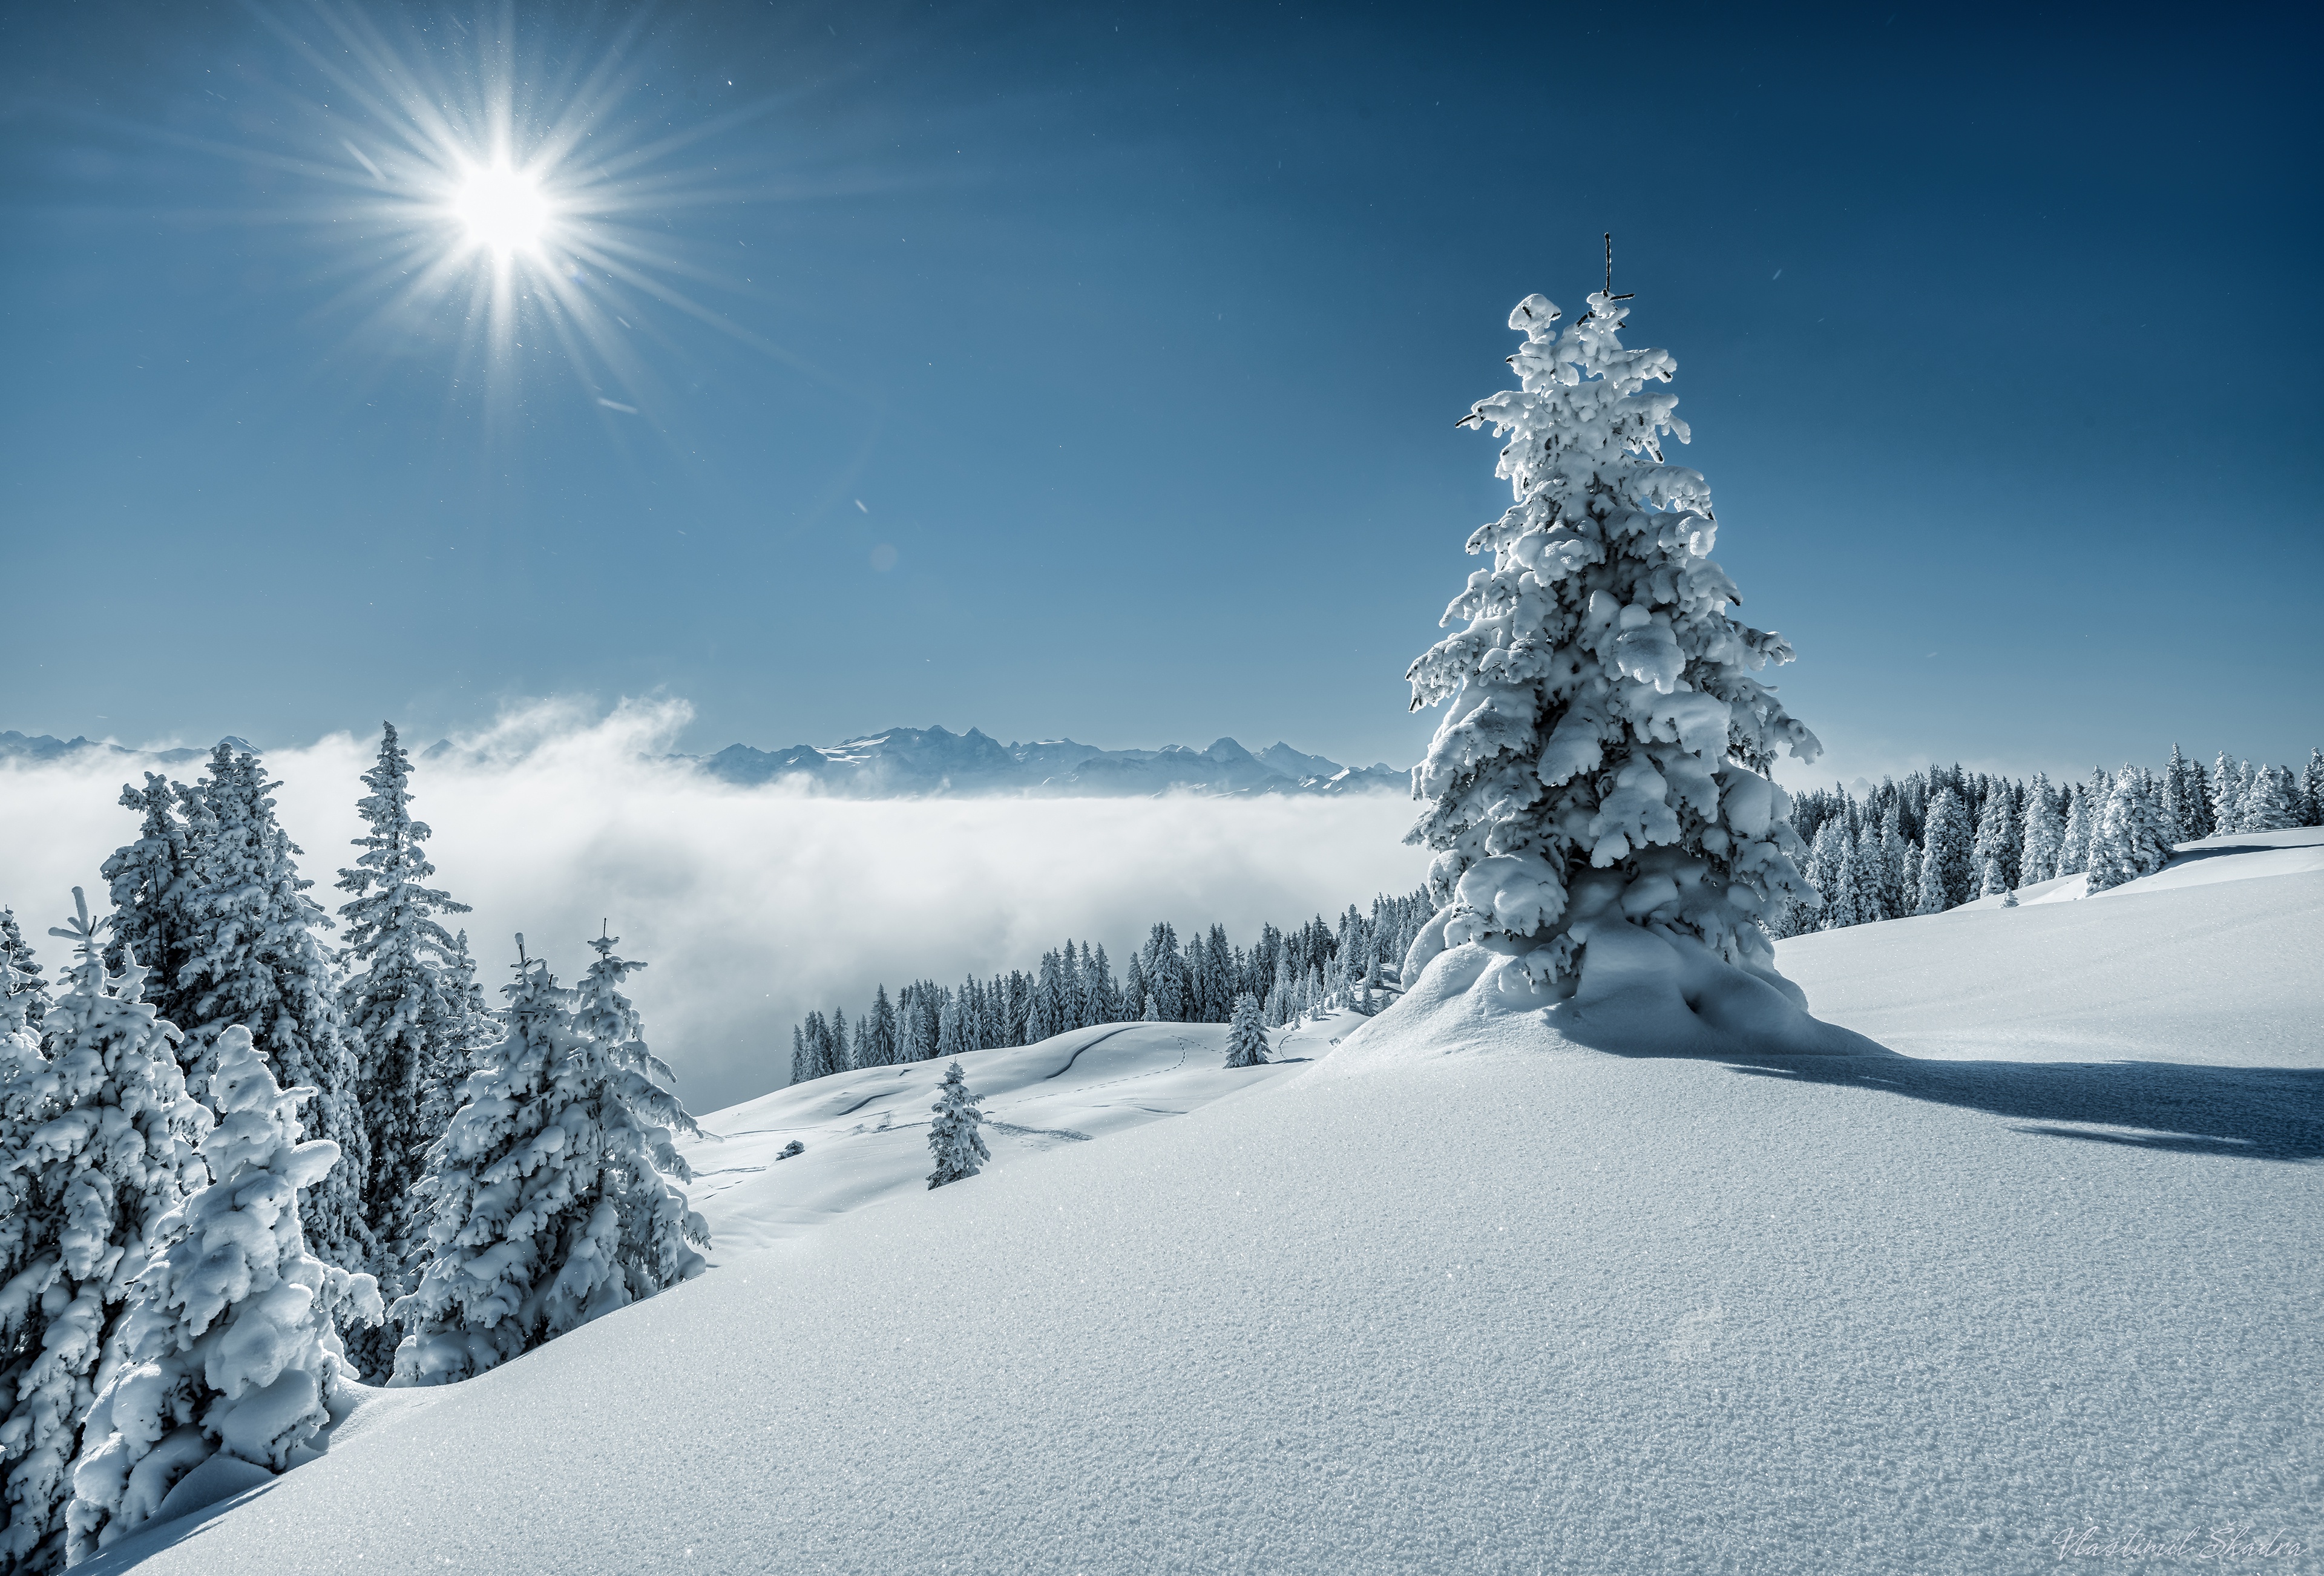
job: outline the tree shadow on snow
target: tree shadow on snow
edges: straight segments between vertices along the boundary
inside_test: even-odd
[[[1990,1112],[2030,1123],[2015,1129],[2027,1134],[2182,1154],[2244,1157],[2303,1163],[2324,1157],[2324,1071],[2209,1066],[2147,1062],[2062,1064],[1927,1060],[1893,1055],[1880,1057],[1730,1056],[1718,1058],[1745,1074],[1801,1083],[1841,1085]]]

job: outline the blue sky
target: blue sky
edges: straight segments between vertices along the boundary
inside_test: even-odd
[[[1509,305],[1534,289],[1577,309],[1611,229],[1637,344],[1667,345],[1748,618],[1794,641],[1784,692],[1849,777],[1940,758],[2054,773],[2187,748],[2293,760],[2319,740],[2317,161],[2312,14],[2286,8],[2229,31],[2177,13],[1907,10],[1529,10],[671,5],[630,30],[584,7],[368,9],[396,73],[359,65],[324,10],[92,4],[0,15],[0,505],[9,570],[0,728],[287,743],[392,717],[416,739],[477,724],[521,696],[679,695],[697,708],[687,746],[786,745],[908,723],[1118,745],[1284,739],[1346,760],[1414,760],[1432,723],[1406,715],[1401,675],[1470,568],[1462,541],[1506,503],[1490,443],[1452,420],[1504,382]],[[555,180],[634,152],[622,221],[650,242],[635,283],[579,283],[621,333],[570,344],[522,310],[495,360],[465,290],[405,301],[362,169],[426,83],[447,104],[499,77],[519,83],[519,147],[585,97],[604,112]],[[610,61],[619,90],[559,88]]]

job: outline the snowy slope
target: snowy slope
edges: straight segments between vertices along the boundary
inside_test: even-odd
[[[2314,1466],[2324,1376],[2315,1221],[2324,1217],[2324,1046],[2313,959],[2324,954],[2324,873],[2294,873],[1840,931],[1784,944],[1784,962],[1823,1016],[1920,1054],[1727,1060],[1611,1056],[1550,1043],[1530,1016],[1420,1035],[1427,1001],[1404,1002],[1307,1065],[1262,1075],[1183,1117],[1160,1118],[1088,1141],[999,1151],[988,1175],[827,1215],[811,1232],[736,1189],[718,1206],[737,1229],[768,1208],[773,1246],[468,1384],[390,1409],[324,1459],[218,1513],[155,1531],[142,1569],[156,1572],[359,1567],[372,1571],[1998,1571],[2081,1563],[2061,1542],[2089,1528],[2202,1550],[2218,1530],[2324,1537],[2324,1488]],[[752,1104],[811,1133],[807,1156],[868,1138],[779,1096]],[[1035,1124],[1102,1122],[1120,1108],[1094,1079]],[[1177,1074],[1135,1043],[1120,1048],[1157,1090]],[[1028,1072],[1001,1078],[1018,1118],[1042,1100]],[[2313,1569],[2313,1555],[2226,1562]]]
[[[2116,1057],[2212,1065],[2324,1066],[2324,828],[2236,836],[2190,843],[2165,871],[2085,899],[2080,875],[2037,887],[2012,910],[1993,897],[1947,913],[1791,938],[1777,945],[1779,967],[1807,991],[1819,1013],[1911,1055],[2088,1061]]]
[[[834,1074],[714,1113],[703,1121],[711,1137],[685,1146],[696,1179],[689,1196],[709,1221],[718,1262],[798,1235],[854,1209],[924,1192],[931,1163],[927,1142],[929,1111],[947,1064],[940,1061]],[[1277,1062],[1256,1069],[1225,1068],[1226,1025],[1139,1023],[1075,1030],[1033,1046],[973,1052],[960,1057],[968,1086],[979,1095],[995,1171],[1024,1157],[1180,1115],[1282,1074],[1322,1052],[1355,1020],[1335,1014],[1331,1019],[1270,1033]],[[803,1151],[785,1160],[780,1151],[796,1140]]]

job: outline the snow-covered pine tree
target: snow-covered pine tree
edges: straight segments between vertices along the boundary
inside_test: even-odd
[[[101,867],[114,908],[108,929],[107,969],[119,972],[126,956],[134,954],[148,970],[145,997],[165,1020],[188,1024],[196,1021],[192,994],[183,984],[195,945],[197,866],[203,842],[215,823],[201,792],[147,772],[143,790],[124,786],[118,803],[142,816],[137,841],[116,849]],[[190,1035],[180,1046],[181,1055],[198,1054],[200,1041]]]
[[[1601,292],[1571,331],[1558,331],[1558,309],[1537,294],[1518,304],[1508,323],[1526,339],[1512,359],[1522,386],[1479,402],[1462,420],[1507,438],[1496,472],[1512,484],[1513,507],[1470,538],[1469,551],[1493,555],[1444,615],[1467,626],[1434,647],[1409,669],[1414,708],[1452,701],[1414,780],[1416,797],[1434,801],[1410,837],[1439,851],[1429,881],[1445,923],[1425,930],[1415,950],[1481,941],[1517,954],[1526,978],[1562,995],[1578,988],[1592,947],[1666,972],[1683,966],[1671,944],[1681,939],[1771,982],[1778,978],[1762,923],[1784,896],[1804,896],[1788,797],[1765,775],[1781,748],[1811,761],[1821,748],[1753,673],[1792,658],[1788,644],[1729,616],[1738,593],[1709,556],[1715,533],[1708,486],[1699,473],[1663,462],[1662,435],[1689,438],[1671,394],[1645,392],[1675,370],[1666,351],[1623,349],[1618,335],[1628,309]]]
[[[2239,818],[2242,778],[2237,768],[2227,752],[2222,751],[2217,756],[2209,788],[2209,811],[2215,835],[2240,830]]]
[[[1991,784],[1977,820],[1976,835],[1972,849],[1972,865],[1978,878],[1979,895],[1997,894],[2013,889],[2015,870],[2017,864],[2021,833],[2007,785],[1996,780]]]
[[[633,1016],[617,989],[632,964],[611,957],[608,938],[581,997],[587,1030],[574,1017],[575,992],[558,988],[545,963],[523,957],[521,937],[505,1037],[484,1056],[418,1189],[429,1204],[417,1287],[390,1311],[406,1333],[396,1353],[393,1386],[444,1384],[472,1377],[705,1267],[688,1242],[706,1242],[706,1230],[669,1178],[687,1175],[669,1133],[691,1122],[649,1073],[642,1041],[622,1040]]]
[[[1028,1010],[1028,1043],[1037,1043],[1062,1032],[1066,1028],[1061,964],[1057,953],[1050,952],[1042,955],[1037,982]]]
[[[2014,891],[2003,869],[1999,856],[1996,853],[1987,858],[1983,864],[1978,896],[2004,896]]]
[[[2037,771],[2030,788],[2020,847],[2020,883],[2029,885],[2052,879],[2058,872],[2059,854],[2064,834],[2055,794],[2044,774]]]
[[[929,1145],[936,1166],[927,1178],[930,1190],[977,1175],[990,1156],[980,1132],[982,1119],[977,1096],[965,1086],[963,1069],[956,1060],[950,1064],[932,1111],[935,1114],[930,1126]]]
[[[0,1397],[0,1569],[25,1576],[61,1570],[66,1562],[69,1466],[82,1451],[82,1426],[115,1347],[120,1319],[161,1220],[208,1178],[195,1148],[210,1126],[209,1113],[188,1094],[174,1047],[180,1033],[141,998],[146,971],[129,959],[117,975],[104,970],[103,921],[92,922],[84,892],[75,888],[76,919],[51,933],[72,943],[76,960],[46,1025],[47,1057],[16,1064],[0,1089],[1,1107],[0,1212],[0,1369],[12,1381]]]
[[[621,989],[629,974],[647,965],[614,954],[619,939],[603,935],[589,945],[597,954],[577,989],[574,1024],[604,1063],[596,1074],[628,1110],[627,1122],[607,1122],[600,1185],[618,1196],[622,1217],[619,1257],[632,1301],[649,1296],[699,1272],[705,1264],[687,1245],[709,1246],[706,1226],[678,1184],[693,1181],[690,1166],[675,1147],[675,1134],[700,1138],[704,1131],[674,1092],[675,1073],[646,1044],[641,1016]]]
[[[2070,798],[2055,872],[2059,877],[2085,873],[2089,868],[2089,843],[2094,817],[2092,794],[2087,785],[2068,785],[2065,791]]]
[[[1843,817],[1830,817],[1814,832],[1803,875],[1824,901],[1815,923],[1816,928],[1836,928],[1857,922],[1852,917],[1842,919],[1831,914],[1830,906],[1842,890],[1844,868],[1851,845]]]
[[[1976,870],[1972,861],[1972,847],[1966,813],[1952,788],[1947,786],[1934,796],[1930,806],[1916,912],[1923,914],[1941,912],[1962,904],[1975,895]]]
[[[426,1150],[443,1129],[426,1127],[428,1081],[464,1057],[468,1029],[466,1008],[447,994],[445,972],[455,942],[435,915],[469,911],[447,893],[423,885],[436,871],[423,851],[431,828],[410,816],[410,760],[389,722],[373,767],[361,779],[370,792],[356,804],[367,831],[352,841],[361,852],[354,867],[340,870],[337,887],[353,896],[337,912],[346,926],[339,1002],[349,1046],[358,1060],[357,1097],[369,1147],[369,1173],[360,1180],[365,1222],[377,1246],[375,1269],[390,1301],[410,1290],[405,1262],[417,1230],[410,1187],[424,1172]],[[385,1379],[393,1361],[393,1333],[351,1331],[348,1344],[359,1369],[373,1382]]]
[[[898,1060],[898,1028],[896,1012],[882,982],[877,989],[873,1005],[870,1011],[867,1042],[870,1057],[869,1065],[890,1065]]]
[[[1241,1068],[1262,1064],[1268,1061],[1268,1044],[1265,1028],[1261,1026],[1259,1004],[1247,991],[1235,999],[1225,1064],[1230,1068]]]
[[[937,1056],[949,1060],[975,1048],[968,1038],[961,1010],[961,999],[957,993],[947,992],[939,1010],[937,1041]]]
[[[2163,781],[2170,831],[2175,842],[2193,841],[2209,835],[2209,805],[2200,771],[2184,758],[2178,744],[2173,742]]]
[[[1886,854],[1879,830],[1868,819],[1844,871],[1844,899],[1858,924],[1876,923],[1896,917],[1889,905]]]
[[[314,883],[300,878],[292,856],[300,853],[278,824],[261,764],[254,755],[220,744],[212,756],[200,799],[214,825],[197,838],[189,913],[193,929],[179,994],[196,1018],[187,1035],[199,1046],[182,1052],[191,1071],[227,1026],[244,1024],[282,1085],[317,1088],[308,1116],[316,1138],[337,1143],[342,1157],[301,1204],[309,1240],[320,1258],[351,1271],[366,1270],[377,1251],[363,1210],[362,1178],[369,1172],[369,1147],[357,1097],[356,1063],[345,1041],[328,961],[315,932],[332,923],[305,891]]]
[[[12,908],[0,908],[0,997],[14,1001],[14,1009],[6,1009],[21,1015],[24,1024],[36,1034],[51,1005],[41,966],[35,960],[34,950],[23,938],[16,917]]]
[[[2172,851],[2159,795],[2153,779],[2127,762],[2115,782],[2093,832],[2089,886],[2092,892],[2103,891],[2163,869]]]
[[[1174,927],[1166,921],[1155,925],[1146,945],[1146,987],[1160,1021],[1185,1021],[1186,1013],[1185,965]]]
[[[2241,817],[2237,831],[2257,833],[2288,830],[2301,825],[2301,817],[2293,802],[2297,791],[2287,770],[2262,764],[2256,767],[2240,806]]]
[[[455,933],[451,953],[445,958],[438,977],[444,1000],[458,1015],[458,1031],[429,1041],[432,1058],[421,1070],[420,1127],[427,1134],[441,1134],[456,1107],[458,1088],[472,1069],[476,1051],[498,1037],[498,1026],[486,1008],[465,928]]]
[[[1279,1029],[1291,1021],[1296,991],[1288,955],[1285,954],[1278,956],[1274,980],[1267,999],[1268,1013],[1267,1027]]]
[[[23,1378],[42,1351],[44,1323],[37,1298],[27,1296],[20,1307],[11,1285],[48,1241],[53,1216],[43,1218],[33,1206],[42,1181],[39,1166],[17,1159],[31,1152],[33,1136],[53,1111],[51,1101],[38,1092],[36,1083],[46,1068],[38,1029],[27,1016],[33,999],[26,978],[12,964],[13,949],[0,945],[0,1487],[5,1487],[18,1450],[7,1429],[15,1412]],[[9,1547],[5,1531],[0,1531],[0,1551]],[[17,1499],[5,1499],[13,1519]]]
[[[2311,753],[2301,773],[2300,788],[2303,808],[2303,824],[2309,825],[2324,825],[2324,749],[2311,748]]]
[[[1095,949],[1089,969],[1095,982],[1095,1003],[1098,1023],[1120,1022],[1124,1017],[1120,989],[1113,975],[1104,947],[1100,944]]]
[[[281,1089],[246,1028],[235,1024],[217,1038],[208,1090],[219,1119],[198,1147],[212,1178],[157,1225],[153,1257],[133,1286],[120,1328],[119,1358],[83,1426],[84,1450],[72,1472],[74,1498],[69,1513],[71,1558],[84,1560],[145,1524],[177,1482],[215,1455],[278,1473],[313,1456],[312,1442],[355,1374],[335,1328],[335,1314],[344,1304],[352,1322],[373,1326],[383,1316],[374,1279],[324,1264],[306,1251],[297,1200],[340,1159],[336,1146],[325,1140],[303,1142],[296,1106],[314,1091]]]
[[[1867,921],[1870,917],[1861,912],[1855,899],[1863,880],[1858,844],[1848,833],[1845,816],[1834,816],[1818,830],[1817,840],[1820,844],[1830,839],[1834,846],[1834,867],[1829,878],[1832,884],[1826,896],[1822,915],[1823,927],[1830,929],[1850,927]]]

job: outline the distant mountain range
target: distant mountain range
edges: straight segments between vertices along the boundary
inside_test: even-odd
[[[151,765],[176,766],[206,759],[210,752],[208,749],[180,748],[157,751],[142,751],[78,736],[65,742],[48,735],[29,736],[16,731],[0,731],[0,761],[50,762],[92,752],[120,758],[124,763],[134,761]],[[230,736],[221,741],[241,751],[251,748],[244,741]]]
[[[737,743],[707,757],[692,757],[705,772],[742,785],[799,778],[823,791],[854,798],[1028,792],[1066,797],[1143,797],[1175,791],[1213,795],[1337,794],[1409,790],[1408,774],[1382,763],[1356,769],[1277,742],[1254,754],[1231,738],[1221,738],[1202,751],[1176,744],[1157,750],[1106,750],[1065,740],[1001,743],[975,728],[958,735],[940,728],[895,729],[825,746],[799,745],[772,752]]]
[[[1156,750],[1106,750],[1065,740],[1002,744],[974,728],[961,735],[936,727],[893,729],[827,746],[798,745],[772,752],[737,743],[709,756],[671,756],[724,781],[750,785],[795,779],[822,793],[862,798],[1024,793],[1061,797],[1145,797],[1176,791],[1214,796],[1408,792],[1409,774],[1385,764],[1352,768],[1277,742],[1255,754],[1226,737],[1200,751],[1175,744]],[[106,742],[0,731],[0,761],[49,762],[96,752],[144,768],[178,766],[205,759],[208,750],[138,751]],[[460,749],[447,740],[420,752],[423,760],[457,757]],[[250,749],[244,740],[228,738],[235,748]]]

